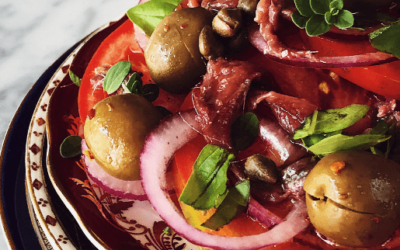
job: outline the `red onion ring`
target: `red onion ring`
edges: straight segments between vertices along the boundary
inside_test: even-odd
[[[356,67],[377,65],[386,63],[397,60],[397,58],[390,54],[382,52],[375,52],[373,53],[368,53],[350,56],[324,57],[318,57],[319,60],[314,60],[307,58],[294,58],[290,59],[280,58],[270,55],[266,54],[265,55],[278,62],[289,65],[294,66],[300,67],[319,68],[335,68]],[[249,28],[249,33],[248,37],[251,44],[264,54],[264,52],[267,48],[268,44],[264,39],[259,31],[258,25],[252,24]]]
[[[303,230],[308,226],[309,222],[305,220],[306,208],[305,203],[300,200],[291,213],[287,216],[286,220],[267,232],[261,234],[241,237],[227,237],[209,234],[193,227],[189,224],[179,210],[173,203],[168,194],[164,188],[166,181],[166,173],[170,160],[178,149],[199,134],[188,124],[196,124],[194,120],[195,112],[191,111],[173,115],[166,119],[148,135],[144,147],[142,151],[140,160],[142,184],[150,202],[155,210],[175,232],[195,244],[216,249],[235,249],[240,250],[251,249],[255,249],[287,241]]]
[[[89,159],[89,157],[82,153],[82,159],[83,159],[87,169],[87,175],[102,189],[106,192],[115,196],[128,199],[137,200],[147,200],[147,196],[143,189],[142,185],[140,180],[136,180],[128,181],[119,179],[112,176],[103,170],[97,163],[94,159]],[[89,150],[87,145],[84,140],[81,142],[82,152]],[[168,189],[170,193],[175,191],[170,185]],[[174,183],[171,180],[169,183],[170,184]],[[171,179],[172,175],[168,177]]]
[[[270,228],[281,223],[283,220],[261,205],[254,199],[250,197],[249,205],[248,207],[247,214],[251,217],[257,220],[262,223],[268,228]]]

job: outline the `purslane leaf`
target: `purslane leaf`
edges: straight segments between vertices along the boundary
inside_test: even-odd
[[[150,36],[156,27],[163,18],[173,12],[182,0],[152,0],[138,5],[128,10],[126,14],[130,20],[141,28],[146,34]]]
[[[331,12],[326,12],[324,16],[325,20],[329,25],[333,25],[337,20],[337,16],[333,15]]]
[[[249,200],[250,194],[250,180],[244,180],[244,181],[229,189],[229,193],[228,194],[221,204],[217,209],[217,210],[207,221],[202,224],[202,226],[213,230],[218,230],[218,229],[232,221],[236,216],[245,211]]]
[[[69,69],[68,71],[69,75],[70,78],[73,83],[79,87],[81,86],[81,79]]]
[[[314,15],[307,21],[306,26],[305,28],[308,35],[311,36],[317,36],[325,33],[329,31],[331,27],[332,26],[325,22],[325,19],[323,15]]]
[[[325,13],[330,11],[330,1],[328,0],[310,0],[310,6],[314,13],[322,15],[326,14]]]
[[[231,129],[231,133],[230,135],[233,146],[236,151],[240,151],[245,149],[249,147],[254,141],[258,135],[259,131],[259,122],[257,116],[254,114],[249,112],[239,116],[232,124]]]
[[[300,14],[305,17],[310,17],[314,15],[315,14],[311,8],[309,0],[294,0],[295,5]]]
[[[387,26],[386,26],[371,33],[369,35],[372,46],[376,49],[380,51],[385,52],[392,54],[398,58],[400,58],[400,21],[399,21]]]
[[[340,10],[339,14],[337,16],[337,20],[334,25],[340,29],[346,29],[352,27],[354,24],[354,17],[352,13],[350,11],[346,10]]]
[[[329,5],[330,9],[330,12],[334,12],[336,10],[342,10],[344,6],[344,4],[342,0],[334,0],[332,1],[331,1]]]
[[[298,11],[295,11],[291,16],[293,23],[298,27],[302,29],[304,29],[308,20],[310,19],[307,17],[302,16]]]
[[[128,61],[121,61],[112,66],[107,73],[105,79],[104,78],[103,89],[109,94],[110,94],[116,91],[122,84],[126,76],[128,75],[131,68],[131,63]]]
[[[312,152],[316,155],[324,156],[337,151],[350,149],[357,150],[364,150],[374,146],[391,138],[390,136],[379,134],[363,134],[354,136],[350,136],[339,134],[337,134],[320,141],[307,149]]]
[[[227,150],[214,145],[206,145],[200,153],[193,167],[193,171],[179,199],[182,202],[188,205],[204,210],[218,206],[227,194],[227,188],[226,183],[227,179],[226,172],[230,162],[234,157],[234,155],[229,153]],[[214,187],[216,192],[212,192]]]
[[[60,153],[63,158],[70,158],[81,154],[82,153],[81,148],[81,143],[82,139],[80,136],[76,136],[72,135],[73,136],[68,136],[68,137],[64,139],[60,146]]]

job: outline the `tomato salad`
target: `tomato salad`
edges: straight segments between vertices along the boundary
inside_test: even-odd
[[[149,201],[170,228],[194,244],[214,249],[325,249],[350,248],[393,249],[400,247],[400,155],[399,132],[400,68],[398,8],[396,1],[351,0],[202,0],[152,0],[142,2],[127,12],[128,19],[104,40],[92,58],[81,81],[70,71],[71,79],[80,85],[78,103],[82,129],[79,146],[89,177],[108,193],[125,198]],[[62,143],[61,148],[70,147],[72,143]]]

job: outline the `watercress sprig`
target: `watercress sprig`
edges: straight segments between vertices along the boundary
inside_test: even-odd
[[[309,36],[317,36],[328,32],[331,28],[333,24],[340,29],[345,29],[353,26],[354,22],[354,18],[353,14],[349,11],[343,9],[343,0],[294,0],[297,10],[297,11],[293,13],[291,17],[295,25],[302,29],[306,28],[305,29]]]

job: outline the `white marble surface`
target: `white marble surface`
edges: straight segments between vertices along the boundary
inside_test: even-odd
[[[0,7],[0,133],[0,142],[2,142],[9,124],[18,106],[31,87],[44,71],[66,50],[90,32],[103,24],[120,16],[128,9],[136,4],[138,0],[18,0],[0,0]],[[0,249],[7,249],[4,236],[0,234]]]

